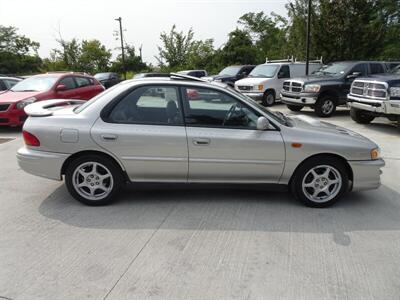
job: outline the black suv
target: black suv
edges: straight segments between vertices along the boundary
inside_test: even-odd
[[[343,105],[347,103],[347,95],[350,91],[351,84],[357,77],[385,73],[389,70],[387,66],[384,62],[358,61],[344,61],[340,62],[334,62],[324,66],[319,70],[315,72],[310,76],[290,79],[283,83],[283,88],[281,92],[281,98],[291,111],[300,111],[305,105],[313,108],[316,114],[321,117],[329,117],[333,115],[338,105]]]
[[[106,89],[121,82],[120,76],[116,73],[110,72],[105,72],[103,73],[98,73],[93,76],[106,88]]]
[[[251,71],[255,68],[255,65],[232,65],[234,66],[229,66],[220,71],[218,75],[211,76],[203,78],[207,79],[226,83],[232,87],[234,87],[234,83],[238,80],[242,79],[248,76]]]

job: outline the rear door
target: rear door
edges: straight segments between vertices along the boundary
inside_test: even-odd
[[[67,88],[66,89],[61,91],[56,91],[57,98],[66,99],[80,99],[78,94],[77,91],[77,86],[73,76],[68,76],[63,78],[58,82],[56,86],[63,85]]]
[[[90,78],[81,76],[75,76],[74,78],[76,83],[77,89],[76,88],[77,97],[80,99],[84,100],[88,100],[100,93],[99,89],[100,87],[101,86],[97,87],[94,85],[94,80]]]
[[[175,181],[186,182],[188,171],[188,152],[186,132],[183,122],[182,111],[178,100],[179,96],[178,88],[171,85],[147,85],[134,89],[116,103],[103,117],[98,119],[92,129],[92,137],[99,145],[115,155],[125,166],[129,178],[133,181]]]
[[[256,129],[256,125],[259,114],[245,104],[230,95],[214,89],[193,87],[183,87],[182,91],[189,152],[189,182],[222,182],[277,183],[283,171],[285,152],[283,141],[280,132],[276,130],[261,131]]]

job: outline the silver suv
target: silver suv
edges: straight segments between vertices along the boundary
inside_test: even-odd
[[[221,83],[209,83],[173,73],[170,78],[152,78],[127,81],[111,88],[88,102],[53,100],[34,103],[25,108],[29,117],[22,130],[26,146],[18,150],[17,156],[20,167],[27,172],[40,176],[58,180],[65,179],[68,190],[78,200],[89,205],[101,205],[110,203],[125,182],[239,183],[288,185],[296,198],[313,207],[324,207],[332,204],[348,190],[376,189],[380,184],[380,169],[385,163],[379,156],[379,147],[367,138],[344,128],[303,116],[290,117],[269,110],[231,88]]]

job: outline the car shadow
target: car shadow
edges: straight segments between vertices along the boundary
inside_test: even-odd
[[[314,209],[305,207],[293,199],[289,193],[281,191],[273,191],[260,188],[249,188],[245,187],[227,188],[204,185],[200,187],[187,185],[154,185],[132,185],[125,189],[119,196],[117,201],[112,205],[100,207],[90,207],[80,204],[69,195],[64,185],[58,188],[40,204],[39,211],[44,217],[59,221],[68,225],[82,228],[140,230],[156,230],[161,226],[161,230],[246,231],[323,233],[332,234],[333,239],[338,245],[346,246],[352,243],[347,233],[357,231],[400,230],[400,194],[386,186],[374,191],[347,194],[335,206],[325,209]]]

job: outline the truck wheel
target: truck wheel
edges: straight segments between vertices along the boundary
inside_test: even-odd
[[[294,175],[290,187],[293,195],[307,206],[312,207],[321,208],[330,206],[336,202],[348,189],[349,180],[345,165],[338,159],[331,157],[316,157],[309,159],[299,166]]]
[[[362,110],[351,107],[350,110],[350,115],[352,119],[356,122],[360,124],[368,124],[374,120],[375,118],[375,117]]]
[[[336,100],[333,96],[329,95],[327,95],[320,98],[315,105],[314,112],[320,117],[326,118],[332,116],[336,110]]]
[[[275,101],[275,93],[272,91],[268,91],[264,93],[264,95],[262,99],[262,105],[268,107],[274,105]]]
[[[297,112],[302,110],[304,106],[294,105],[290,105],[288,104],[287,106],[289,110]]]

